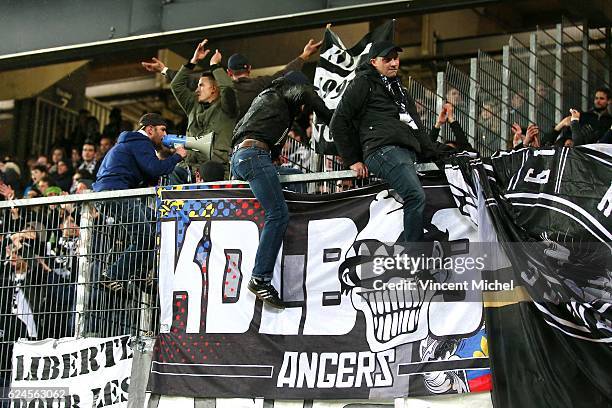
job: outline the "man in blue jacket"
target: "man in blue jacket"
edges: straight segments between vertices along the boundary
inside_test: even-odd
[[[156,154],[156,150],[162,147],[161,140],[166,134],[166,122],[159,114],[149,113],[142,116],[139,122],[139,131],[121,132],[116,145],[106,154],[99,170],[93,187],[95,192],[137,188],[156,180],[160,177],[171,173],[176,165],[187,155],[186,151],[183,146],[176,148],[176,153],[164,160],[160,160]]]
[[[147,113],[140,118],[138,131],[120,133],[117,144],[105,155],[93,187],[95,192],[136,188],[156,181],[160,176],[170,174],[176,165],[188,154],[182,146],[176,148],[176,152],[163,161],[156,156],[156,149],[160,149],[162,139],[166,132],[166,122],[159,114]],[[104,216],[112,217],[116,223],[126,228],[129,245],[117,261],[101,274],[100,280],[103,285],[114,291],[122,290],[130,275],[136,273],[136,278],[140,277],[140,272],[145,272],[151,267],[154,257],[151,251],[154,246],[154,236],[152,226],[154,212],[137,198],[115,200],[102,202],[98,207]]]

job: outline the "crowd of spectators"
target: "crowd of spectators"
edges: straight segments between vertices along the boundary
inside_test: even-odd
[[[53,205],[32,205],[4,209],[0,214],[0,324],[3,334],[0,343],[22,337],[38,338],[74,336],[75,332],[76,283],[78,276],[81,213],[82,207],[77,203],[64,203]],[[98,122],[87,111],[81,110],[79,120],[69,140],[59,140],[51,149],[48,154],[29,157],[23,165],[9,155],[0,158],[0,200],[11,200],[23,198],[49,197],[90,192],[98,170],[105,155],[114,145],[117,133],[129,125],[120,120],[121,112],[115,109],[110,113],[111,120],[100,134]],[[94,233],[92,247],[96,246],[98,252],[102,252],[102,237]],[[94,209],[91,215],[94,222],[105,223]]]
[[[0,255],[3,260],[1,277],[13,276],[15,288],[23,287],[35,301],[28,305],[34,313],[36,330],[28,335],[39,338],[69,336],[74,328],[74,292],[78,257],[80,210],[77,204],[21,207],[4,212],[0,220]],[[555,146],[571,147],[591,143],[612,143],[612,95],[608,88],[598,88],[595,93],[592,108],[585,113],[573,108],[558,124],[551,120],[548,97],[545,88],[538,86],[534,122],[526,120],[529,107],[524,92],[513,92],[508,105],[512,137],[508,140],[501,140],[500,106],[494,102],[482,101],[474,135],[467,136],[457,117],[466,114],[466,104],[458,90],[450,86],[445,96],[446,100],[432,128],[428,129],[429,137],[439,152],[462,150],[474,151],[487,146],[489,150],[501,145],[511,148]],[[74,128],[67,139],[59,139],[48,153],[30,157],[23,164],[8,155],[0,158],[0,199],[8,200],[85,193],[90,191],[106,154],[113,148],[120,133],[133,127],[123,120],[119,109],[115,108],[110,113],[108,123],[100,133],[99,121],[86,110],[80,111]],[[192,77],[167,68],[158,60],[143,64],[147,70],[161,73],[173,81],[173,91],[188,117],[186,122],[187,134],[195,135],[212,131],[221,134],[215,117],[201,121],[204,113],[217,102],[233,112],[226,115],[224,128],[231,130],[244,114],[259,91],[290,70],[300,70],[307,59],[318,50],[320,44],[310,40],[300,55],[280,71],[268,77],[250,77],[251,66],[245,56],[236,54],[229,58],[227,71],[218,69],[222,63],[222,57],[218,49],[212,57],[210,70],[205,72],[197,85]],[[305,112],[293,122],[275,164],[280,174],[295,174],[313,171],[315,154],[312,145],[312,114]],[[213,146],[213,159],[201,160],[203,167],[192,166],[201,162],[199,157],[188,163],[194,173],[193,182],[210,181],[205,175],[216,174],[213,178],[220,179],[228,176],[227,157],[214,159],[214,154],[229,156],[229,146]],[[323,193],[344,191],[357,185],[353,179],[322,184],[316,192]],[[343,169],[342,159],[338,156],[325,156],[321,162],[326,171]],[[1,302],[3,309],[16,307],[18,297],[14,293]],[[182,70],[191,72],[205,55],[201,49],[199,57],[187,62]],[[100,225],[109,224],[108,216],[93,209],[93,216]],[[439,140],[443,127],[451,129],[444,141]],[[220,170],[207,165],[208,161],[224,164]],[[425,115],[424,106],[417,101],[417,114]],[[286,186],[296,191],[306,192],[297,184]],[[168,151],[162,150],[158,153],[161,159],[169,156]],[[232,89],[233,95],[224,94],[225,88]],[[475,140],[474,146],[468,142],[470,136]]]
[[[30,157],[23,166],[9,156],[0,158],[0,185],[4,185],[0,199],[6,199],[9,195],[16,198],[30,198],[48,196],[48,187],[59,187],[59,194],[70,194],[89,191],[105,155],[113,147],[120,132],[130,129],[130,124],[121,119],[121,111],[115,107],[109,114],[109,122],[100,133],[98,120],[85,110],[81,110],[75,127],[71,133],[70,140],[58,140],[49,153]],[[531,122],[527,120],[528,105],[524,93],[519,91],[512,94],[509,106],[512,138],[504,141],[500,140],[502,122],[499,107],[493,102],[482,102],[478,118],[474,146],[461,145],[468,150],[485,149],[495,151],[501,145],[510,148],[556,146],[570,147],[591,143],[610,143],[612,139],[612,96],[608,88],[600,88],[595,91],[593,108],[585,112],[574,109],[556,125],[549,116],[543,114],[542,102],[535,109],[538,120]],[[293,174],[313,171],[311,160],[314,156],[311,142],[312,126],[312,115],[306,114],[293,124],[276,164],[281,174]],[[455,116],[465,114],[464,102],[460,92],[450,86],[446,95],[446,102],[434,125],[429,131],[433,142],[439,142],[440,128],[447,124],[451,130],[452,137],[446,137],[446,144],[457,148],[456,141],[468,138]],[[153,67],[147,65],[148,70],[162,72],[170,78],[176,78],[176,71],[169,70],[156,59]],[[338,170],[342,167],[340,157],[335,157],[332,164],[325,160],[325,170]],[[215,181],[204,176],[200,167],[189,181]],[[296,58],[283,70],[266,80],[270,82],[280,74],[304,59]],[[215,179],[220,179],[228,176],[226,168],[222,177],[219,172],[209,166],[207,173],[216,173]],[[251,69],[245,57],[237,53],[239,62]],[[545,100],[545,90],[539,90],[537,101]],[[236,83],[243,83],[246,77],[238,77]],[[417,109],[423,109],[423,105],[417,103]],[[58,194],[58,190],[54,188],[51,194]],[[229,68],[231,75],[237,75]],[[162,157],[168,152],[161,152]]]
[[[70,194],[86,192],[90,190],[105,155],[115,144],[118,136],[122,131],[131,130],[133,126],[130,122],[123,120],[121,111],[118,107],[110,110],[108,123],[100,133],[100,124],[97,118],[91,115],[87,109],[80,109],[74,128],[69,134],[68,138],[58,137],[48,153],[28,157],[23,164],[9,155],[0,156],[0,185],[4,185],[10,188],[3,187],[4,194],[0,193],[0,200],[7,199],[7,194],[15,198],[31,198],[47,196],[47,187],[59,187],[59,194]],[[57,194],[57,190],[53,189],[53,194]]]
[[[594,143],[612,143],[612,92],[607,88],[602,87],[595,90],[592,109],[582,113],[577,109],[571,108],[566,116],[554,126],[550,126],[550,120],[542,118],[540,122],[535,123],[515,120],[512,125],[512,148],[532,147],[536,148],[548,146],[571,147]]]

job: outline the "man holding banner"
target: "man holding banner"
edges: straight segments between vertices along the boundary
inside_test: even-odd
[[[356,172],[359,178],[368,177],[369,169],[375,175],[386,180],[404,201],[404,237],[406,242],[420,242],[423,237],[423,212],[425,205],[425,195],[414,166],[417,154],[427,159],[435,155],[434,146],[426,134],[416,109],[415,103],[401,83],[398,75],[400,63],[398,53],[403,50],[389,41],[380,41],[372,44],[368,54],[368,60],[357,69],[356,77],[348,86],[333,116],[330,128],[336,146],[346,165]]]

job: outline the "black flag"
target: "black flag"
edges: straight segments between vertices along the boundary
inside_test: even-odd
[[[589,145],[571,149],[526,149],[496,153],[491,159],[491,166],[466,158],[454,158],[452,170],[464,176],[464,191],[474,192],[472,199],[486,204],[488,216],[482,218],[478,226],[482,240],[488,240],[484,233],[491,230],[509,258],[506,263],[486,277],[491,281],[513,279],[522,285],[513,291],[499,292],[486,305],[486,326],[490,334],[489,347],[493,377],[493,401],[495,407],[595,407],[612,406],[612,378],[609,372],[612,359],[612,225],[609,219],[612,209],[612,150],[606,145]]]

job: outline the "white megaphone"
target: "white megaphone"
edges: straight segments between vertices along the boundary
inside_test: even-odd
[[[170,134],[165,135],[162,140],[162,144],[167,147],[172,148],[176,147],[178,145],[183,145],[186,149],[199,152],[203,154],[210,160],[212,156],[212,149],[214,141],[214,132],[210,132],[206,134],[190,137],[182,135]]]

